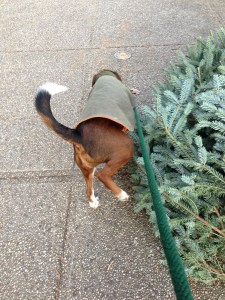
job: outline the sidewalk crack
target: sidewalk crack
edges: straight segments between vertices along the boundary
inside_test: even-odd
[[[60,298],[60,290],[62,285],[63,277],[64,260],[65,254],[66,243],[68,235],[68,227],[70,216],[71,211],[72,195],[72,187],[71,185],[69,193],[68,204],[66,212],[65,221],[65,225],[63,235],[62,251],[61,255],[59,259],[59,269],[57,272],[57,279],[55,293],[55,300],[59,300]]]

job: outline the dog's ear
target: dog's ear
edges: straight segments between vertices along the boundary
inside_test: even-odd
[[[110,71],[116,76],[116,78],[122,82],[122,79],[118,73],[114,71]]]
[[[97,79],[98,74],[96,74],[93,76],[92,83],[92,87],[93,87]]]

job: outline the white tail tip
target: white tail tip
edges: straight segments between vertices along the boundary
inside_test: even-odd
[[[65,86],[60,85],[53,83],[49,82],[39,87],[38,92],[42,91],[46,91],[51,95],[57,94],[58,93],[67,91],[69,89]]]

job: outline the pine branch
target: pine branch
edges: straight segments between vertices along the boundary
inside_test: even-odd
[[[211,283],[217,280],[225,280],[224,271],[225,252],[224,248],[225,230],[224,202],[225,198],[225,53],[224,49],[225,43],[225,30],[221,29],[217,34],[213,34],[206,39],[200,38],[193,45],[189,47],[186,54],[180,52],[178,56],[178,63],[172,63],[166,71],[166,82],[154,88],[155,95],[152,107],[144,106],[142,117],[145,139],[148,145],[152,162],[159,188],[176,241],[184,261],[188,274],[195,280]],[[145,209],[157,237],[159,233],[156,224],[155,214],[152,208],[152,204],[138,142],[136,142],[137,148],[135,152],[137,166],[133,178],[135,182],[135,197],[137,201],[137,211]]]

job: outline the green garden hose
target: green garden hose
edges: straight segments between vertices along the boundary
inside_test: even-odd
[[[173,285],[177,300],[194,300],[192,293],[183,265],[182,261],[179,254],[172,234],[169,225],[165,211],[165,209],[162,203],[160,194],[157,186],[153,169],[151,163],[149,155],[144,139],[144,137],[138,112],[136,107],[134,107],[134,111],[137,127],[138,134],[146,171],[149,185],[150,191],[152,198],[154,209],[160,234],[161,241],[165,255],[168,265]]]

